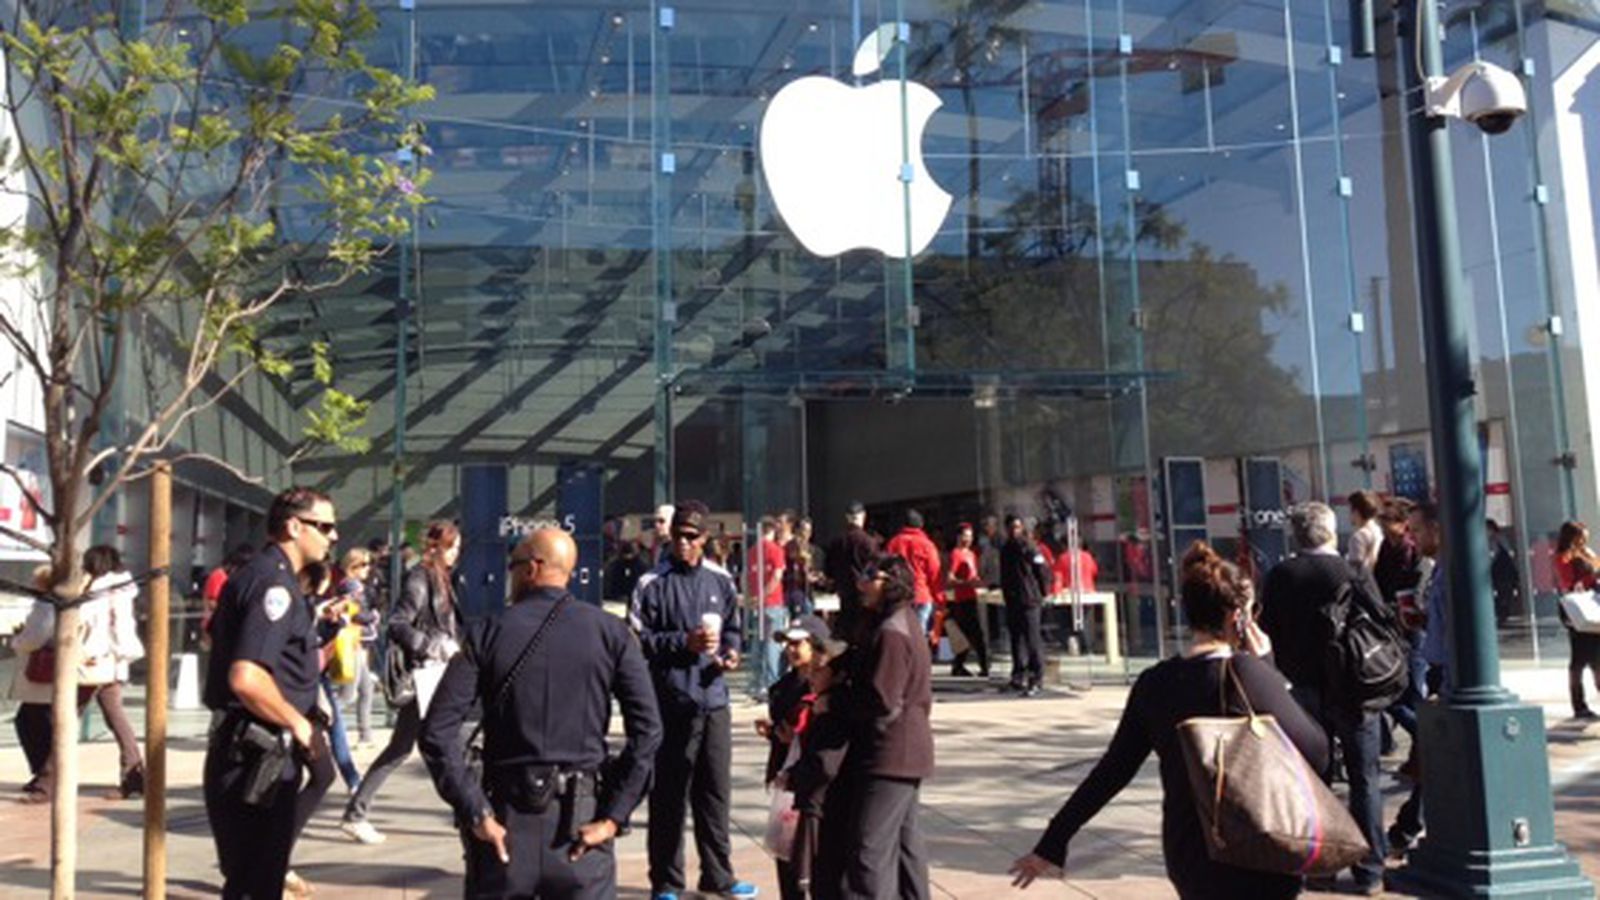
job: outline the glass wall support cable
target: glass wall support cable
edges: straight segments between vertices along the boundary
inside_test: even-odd
[[[401,239],[397,255],[395,369],[393,438],[390,538],[391,550],[389,580],[391,591],[397,590],[403,579],[403,559],[400,551],[405,537],[405,439],[407,419],[408,339],[411,318],[412,260],[417,238],[418,216],[412,211],[410,231]],[[402,35],[401,48],[401,66],[405,78],[414,82],[417,74],[416,48],[417,34],[415,0],[401,0]],[[417,162],[413,153],[403,149],[401,161],[407,163],[414,178]]]
[[[1339,211],[1347,308],[1350,316],[1350,331],[1355,373],[1356,416],[1360,443],[1362,487],[1372,488],[1373,467],[1365,464],[1371,457],[1370,426],[1366,401],[1363,332],[1353,325],[1361,311],[1353,247],[1350,207],[1354,187],[1340,191]],[[1327,61],[1329,104],[1331,115],[1332,143],[1336,176],[1341,180],[1347,177],[1338,78],[1340,69],[1331,56],[1338,46],[1335,36],[1331,2],[1325,0],[1323,7],[1326,44],[1331,55]]]
[[[1305,314],[1313,410],[1323,497],[1331,496],[1332,477],[1323,409],[1318,334],[1315,309],[1315,290],[1311,273],[1309,224],[1306,207],[1305,172],[1299,104],[1297,64],[1292,9],[1292,0],[1283,0],[1283,18],[1285,45],[1285,59],[1289,89],[1290,141],[1294,172],[1298,235],[1301,258],[1302,287],[1305,295]]]
[[[1549,206],[1540,199],[1539,191],[1545,184],[1539,146],[1541,92],[1530,90],[1527,94],[1527,111],[1518,126],[1524,135],[1525,153],[1529,168],[1529,180],[1534,189],[1528,193],[1532,229],[1530,234],[1535,246],[1537,293],[1545,300],[1547,321],[1553,321],[1560,315],[1561,306],[1553,291],[1550,276],[1551,262],[1549,248]],[[1561,362],[1561,337],[1548,331],[1548,366],[1551,382],[1552,421],[1557,448],[1562,454],[1572,450],[1570,432],[1566,419],[1567,401]],[[1576,487],[1572,469],[1563,465],[1557,473],[1561,488],[1563,521],[1579,517]],[[1514,16],[1516,40],[1514,49],[1518,60],[1527,60],[1526,27],[1522,3],[1512,2],[1507,4]],[[1535,628],[1535,643],[1537,647],[1537,632]]]
[[[673,267],[671,227],[671,187],[676,161],[671,149],[670,37],[675,23],[675,8],[651,2],[652,21],[650,35],[652,113],[651,117],[652,213],[652,249],[654,254],[655,288],[653,352],[655,373],[653,497],[657,505],[670,502],[672,497],[672,420],[671,397],[675,375],[674,338],[676,311],[673,293]]]
[[[1486,178],[1486,193],[1489,213],[1492,268],[1495,286],[1496,309],[1507,403],[1507,422],[1506,429],[1508,468],[1516,519],[1515,535],[1518,558],[1523,563],[1518,566],[1520,589],[1527,600],[1533,660],[1536,666],[1541,659],[1535,607],[1533,603],[1531,555],[1528,538],[1529,522],[1525,495],[1526,480],[1522,476],[1522,460],[1518,430],[1520,421],[1517,405],[1501,240],[1500,222],[1489,136],[1479,130],[1477,135]],[[1469,13],[1474,60],[1481,59],[1477,15],[1474,10]]]
[[[1125,218],[1127,249],[1128,299],[1130,306],[1131,363],[1133,372],[1145,372],[1143,311],[1141,306],[1138,243],[1139,232],[1137,190],[1132,181],[1135,173],[1132,142],[1130,83],[1131,38],[1125,53],[1120,45],[1127,34],[1127,15],[1124,0],[1118,0],[1116,10],[1119,46],[1118,73],[1122,103],[1122,153],[1126,185]],[[1151,456],[1148,381],[1141,374],[1136,383],[1137,394],[1139,454],[1143,466],[1148,509],[1157,509],[1155,466]],[[1169,624],[1169,599],[1161,596],[1158,573],[1161,569],[1163,538],[1158,528],[1150,527],[1151,588],[1157,602],[1157,631],[1158,657],[1166,656],[1166,631]],[[1170,596],[1175,598],[1177,584],[1176,559],[1174,555]],[[1181,642],[1183,625],[1180,612],[1175,633]]]

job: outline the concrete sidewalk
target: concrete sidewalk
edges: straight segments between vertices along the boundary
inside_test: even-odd
[[[935,896],[984,899],[996,896],[1146,898],[1174,896],[1163,875],[1160,841],[1160,788],[1153,757],[1133,783],[1074,841],[1066,882],[1038,884],[1024,896],[1011,888],[1004,873],[1010,861],[1030,848],[1046,821],[1104,750],[1128,692],[1124,686],[1099,686],[1081,693],[1054,691],[1033,701],[1002,697],[970,681],[939,681],[935,714],[939,774],[924,787],[922,817],[932,855]],[[318,897],[459,897],[462,848],[419,760],[414,758],[384,787],[372,819],[390,840],[372,848],[350,843],[337,829],[343,790],[336,789],[296,850],[295,869],[319,887]],[[1547,708],[1559,835],[1593,878],[1600,879],[1600,726],[1585,729],[1565,720],[1565,672],[1556,670],[1511,670],[1507,686]],[[114,745],[100,740],[85,747],[79,885],[83,897],[137,896],[140,890],[142,807],[137,803],[106,801],[116,767]],[[173,783],[169,805],[169,893],[175,897],[214,897],[220,886],[200,794],[201,740],[190,737],[175,739],[169,764]],[[10,747],[0,759],[0,782],[10,794],[0,805],[0,897],[44,897],[48,883],[48,810],[13,801],[26,772],[18,751]],[[771,898],[777,895],[772,863],[760,845],[768,802],[759,782],[765,748],[750,726],[762,708],[748,703],[736,707],[734,826],[736,869]],[[643,831],[618,841],[620,897],[648,897]],[[1405,789],[1390,780],[1387,816],[1392,818]],[[366,764],[378,751],[358,751],[358,762]],[[689,877],[698,875],[690,842]]]

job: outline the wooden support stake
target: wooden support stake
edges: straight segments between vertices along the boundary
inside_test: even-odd
[[[170,646],[170,575],[164,573],[149,581],[148,668],[146,703],[146,775],[144,817],[144,897],[148,900],[164,900],[166,884],[166,827],[167,735]],[[171,467],[160,462],[151,478],[149,564],[151,570],[168,569],[171,562],[171,506],[172,492]]]

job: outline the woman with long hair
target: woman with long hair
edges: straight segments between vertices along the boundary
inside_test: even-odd
[[[1070,839],[1133,779],[1152,750],[1158,755],[1163,795],[1162,841],[1167,873],[1181,898],[1287,898],[1299,895],[1303,882],[1299,876],[1260,872],[1213,861],[1209,855],[1177,735],[1177,724],[1194,716],[1217,715],[1226,661],[1256,712],[1273,715],[1315,771],[1325,770],[1329,746],[1324,733],[1289,694],[1284,677],[1272,664],[1270,642],[1256,623],[1253,584],[1237,567],[1219,557],[1209,545],[1198,541],[1184,557],[1180,598],[1194,638],[1183,652],[1145,671],[1134,685],[1108,750],[1052,820],[1032,852],[1013,862],[1014,884],[1024,888],[1040,877],[1061,877]],[[1243,705],[1230,696],[1228,715],[1243,711]]]
[[[144,767],[137,736],[123,708],[122,689],[129,679],[131,663],[144,657],[145,650],[138,636],[134,605],[138,592],[131,575],[123,570],[119,552],[109,545],[96,545],[85,552],[83,563],[90,580],[88,590],[92,598],[82,606],[85,666],[96,674],[86,683],[99,685],[95,698],[118,744],[120,771],[118,787],[114,795],[126,799],[143,795]]]
[[[829,791],[822,819],[830,823],[821,836],[813,874],[814,897],[895,897],[916,900],[929,897],[928,857],[918,818],[921,782],[934,773],[935,751],[930,719],[932,703],[930,647],[915,609],[915,577],[910,564],[899,555],[884,555],[868,566],[857,585],[867,618],[864,640],[849,666],[851,685],[845,695],[845,715],[850,723],[850,743],[837,781],[843,788]]]
[[[445,664],[459,650],[460,618],[451,575],[461,551],[461,535],[456,525],[446,521],[434,521],[427,528],[422,559],[407,575],[391,611],[387,626],[388,640],[405,654],[407,668],[415,675],[418,669]],[[420,730],[422,711],[419,697],[414,697],[397,711],[395,727],[388,745],[373,762],[348,803],[341,829],[356,842],[378,844],[386,838],[367,820],[373,800],[389,776],[413,753]]]
[[[1568,521],[1560,527],[1553,566],[1561,593],[1595,590],[1600,581],[1600,559],[1589,546],[1589,531],[1582,522]],[[1600,635],[1575,630],[1563,609],[1558,605],[1561,621],[1568,634],[1570,650],[1568,670],[1569,692],[1575,718],[1585,720],[1600,718],[1586,702],[1583,675],[1586,668],[1600,692]]]

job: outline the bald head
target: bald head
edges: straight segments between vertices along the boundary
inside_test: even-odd
[[[517,568],[520,586],[526,589],[541,587],[566,588],[576,564],[577,548],[571,536],[560,528],[542,528],[532,533],[519,544],[513,555],[513,561],[522,563]]]

